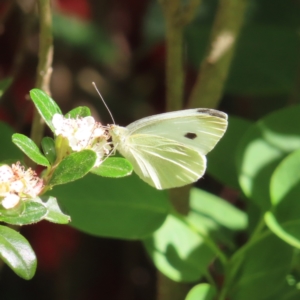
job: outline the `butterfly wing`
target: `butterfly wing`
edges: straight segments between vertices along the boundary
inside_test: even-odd
[[[127,126],[130,135],[141,134],[158,135],[194,148],[204,155],[211,151],[223,135],[227,127],[227,116],[225,113],[211,109],[187,109],[189,110],[184,110],[166,113],[144,118],[132,123]]]
[[[134,170],[144,181],[158,189],[165,189],[183,186],[196,181],[204,174],[206,167],[206,159],[205,154],[211,150],[223,135],[227,126],[227,115],[223,113],[213,110],[195,109],[186,110],[162,114],[141,119],[131,124],[125,128],[117,126],[113,126],[111,132],[113,142],[121,154],[130,161],[133,166]]]
[[[122,155],[131,162],[134,170],[139,177],[152,186],[158,189],[166,189],[175,187],[179,187],[198,180],[203,174],[206,168],[206,158],[199,152],[191,148],[160,136],[152,136],[140,134],[134,134],[136,135],[129,136],[127,141],[128,143],[126,148],[122,147],[119,149]]]

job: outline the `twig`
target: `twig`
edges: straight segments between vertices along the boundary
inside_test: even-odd
[[[217,107],[223,92],[230,66],[233,56],[235,47],[243,22],[246,8],[247,0],[220,0],[215,20],[213,25],[208,52],[206,57],[200,67],[199,74],[189,100],[189,107],[204,107],[213,108]]]
[[[37,76],[35,86],[36,87],[41,89],[50,95],[50,89],[49,85],[52,72],[53,45],[52,28],[52,18],[50,0],[37,0],[38,4],[40,19],[39,52],[39,60],[37,70]],[[39,145],[41,141],[43,135],[44,127],[44,123],[42,119],[35,109],[34,115],[31,133],[31,138],[35,143]]]

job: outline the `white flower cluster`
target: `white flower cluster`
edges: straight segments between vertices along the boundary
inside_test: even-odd
[[[43,181],[36,174],[33,170],[29,168],[27,170],[18,162],[10,167],[9,165],[4,165],[0,166],[0,199],[1,203],[4,208],[9,209],[17,206],[20,200],[32,199],[37,197],[37,196],[41,191],[43,187]]]
[[[89,116],[82,118],[78,118],[74,119],[70,118],[66,118],[60,114],[55,114],[52,119],[52,123],[55,129],[55,136],[61,135],[68,139],[69,145],[73,151],[78,152],[84,149],[90,149],[94,151],[97,155],[97,160],[95,164],[95,167],[99,166],[103,160],[103,158],[109,154],[111,150],[111,144],[107,141],[110,137],[106,129],[100,123],[95,121],[93,117]]]

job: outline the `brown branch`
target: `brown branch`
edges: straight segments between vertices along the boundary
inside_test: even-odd
[[[223,92],[230,66],[233,56],[236,43],[242,27],[247,4],[247,0],[220,0],[219,5],[213,26],[207,56],[201,65],[196,83],[192,91],[189,101],[189,107],[204,107],[213,108],[217,107]]]
[[[50,80],[52,72],[53,45],[52,28],[52,18],[50,0],[37,0],[38,4],[40,20],[39,50],[39,60],[37,70],[37,76],[36,80],[35,87],[41,89],[50,95]],[[34,115],[31,133],[31,138],[35,143],[39,145],[43,136],[44,126],[43,120],[35,109]]]

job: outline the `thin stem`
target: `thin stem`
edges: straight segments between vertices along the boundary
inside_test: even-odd
[[[265,226],[265,223],[264,218],[261,218],[261,219],[255,229],[251,237],[243,247],[242,247],[237,251],[235,253],[232,257],[230,261],[231,261],[231,263],[238,259],[241,256],[251,247],[259,240],[261,239],[262,235],[262,231]]]
[[[189,107],[204,107],[213,108],[217,107],[222,95],[229,72],[230,65],[233,57],[235,46],[241,30],[247,5],[247,0],[220,0],[215,19],[212,29],[208,51],[205,59],[201,64],[197,79],[189,100]]]
[[[39,52],[39,60],[37,70],[37,75],[36,80],[35,87],[39,88],[43,90],[50,95],[50,89],[49,85],[52,72],[53,47],[52,26],[52,18],[50,0],[37,0],[38,5],[40,18]],[[31,133],[31,138],[35,143],[39,145],[41,141],[43,134],[44,128],[44,124],[43,120],[35,109],[34,115]]]
[[[196,9],[200,5],[200,0],[190,0],[186,6],[182,5],[181,0],[159,0],[162,6],[164,12],[166,24],[166,101],[166,110],[169,111],[180,110],[183,106],[184,82],[183,53],[183,35],[184,27],[193,19]]]
[[[189,0],[187,4],[183,5],[181,0],[159,0],[164,12],[166,27],[166,110],[169,111],[180,110],[183,106],[184,82],[183,53],[183,33],[185,25],[193,19],[196,9],[199,5],[201,0]],[[158,271],[157,290],[157,300],[175,300],[183,299],[187,292],[186,285],[173,282],[160,273]],[[190,187],[171,190],[168,197],[176,209],[183,214],[187,213],[189,206],[189,191]]]
[[[254,231],[251,237],[246,244],[242,247],[236,252],[235,253],[230,260],[228,267],[230,268],[230,272],[227,276],[221,291],[219,298],[219,300],[223,300],[227,298],[226,297],[231,282],[243,261],[244,255],[246,251],[256,243],[267,235],[272,234],[269,230],[262,232],[263,228],[265,227],[265,223],[264,218],[261,218],[260,222],[259,222]]]

